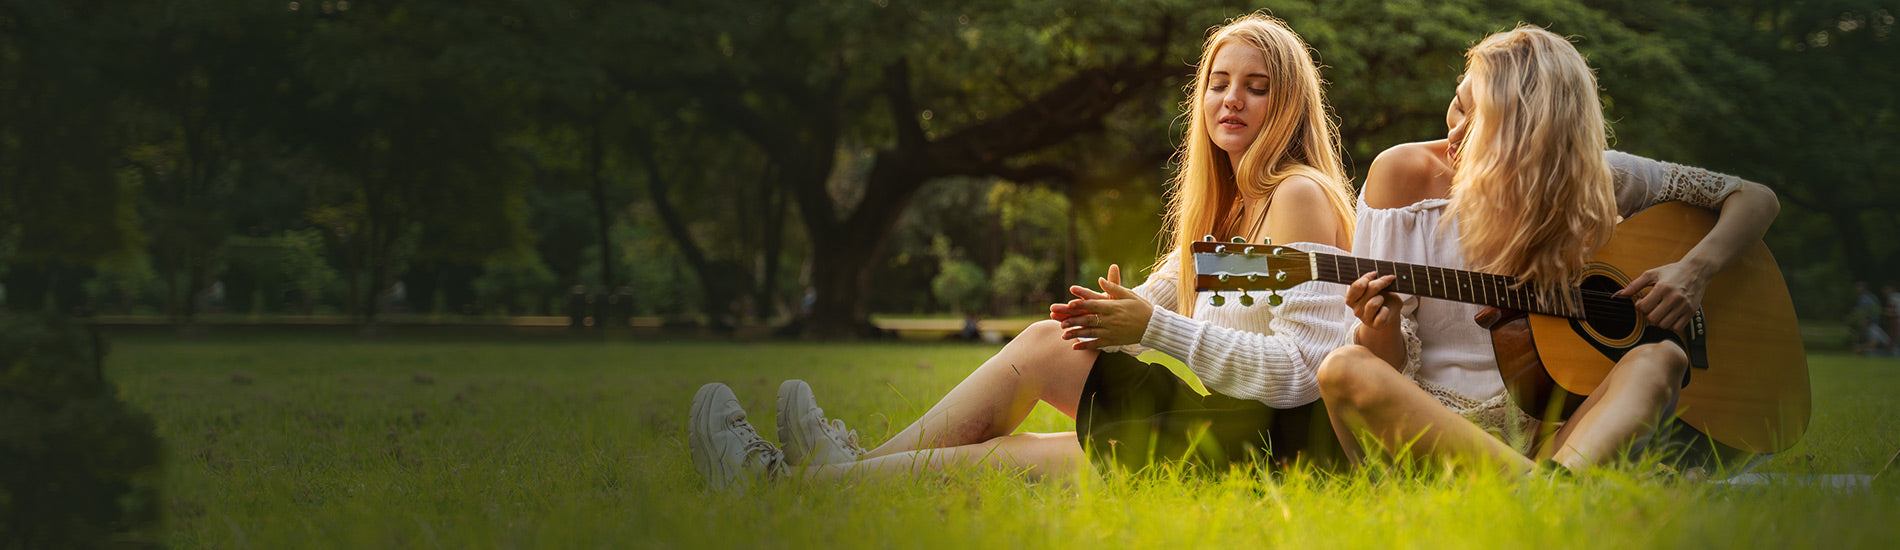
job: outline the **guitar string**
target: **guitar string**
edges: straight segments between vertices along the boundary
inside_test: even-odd
[[[1351,258],[1354,267],[1361,267],[1360,262],[1371,262],[1376,269],[1378,263],[1383,262],[1390,264],[1394,269],[1403,268],[1409,272],[1418,268],[1426,269],[1428,273],[1425,284],[1428,291],[1434,280],[1449,291],[1448,283],[1459,285],[1457,291],[1458,296],[1484,299],[1488,302],[1507,304],[1533,301],[1529,293],[1522,289],[1512,289],[1502,286],[1505,282],[1500,275],[1402,263],[1334,255],[1336,264],[1338,257]],[[1634,298],[1615,296],[1614,292],[1589,289],[1577,289],[1579,299],[1585,307],[1593,306],[1603,313],[1621,314],[1634,311]],[[1344,278],[1337,265],[1320,265],[1319,275]],[[1302,257],[1311,257],[1311,253],[1296,252],[1286,259],[1296,262]],[[1408,277],[1407,281],[1416,291],[1418,283]],[[1476,277],[1476,282],[1458,282],[1460,278],[1469,279]],[[1429,276],[1431,271],[1439,271],[1435,279]],[[1605,313],[1599,308],[1609,308]]]

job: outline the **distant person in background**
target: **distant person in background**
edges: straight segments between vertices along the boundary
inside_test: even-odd
[[[1900,288],[1897,288],[1894,282],[1883,283],[1880,296],[1883,306],[1881,318],[1883,330],[1888,338],[1887,355],[1900,357]]]
[[[566,312],[569,318],[569,329],[575,329],[584,328],[586,319],[588,315],[588,299],[587,288],[583,285],[578,284],[571,286],[567,298]]]
[[[1167,216],[1171,248],[1145,284],[1123,288],[1119,268],[1111,266],[1098,291],[1072,286],[1079,300],[1051,306],[1052,319],[1035,323],[967,377],[915,422],[878,447],[866,452],[840,420],[827,420],[805,381],[787,380],[778,391],[780,449],[753,430],[731,389],[717,382],[702,387],[692,402],[689,439],[694,465],[714,488],[801,474],[813,478],[904,476],[962,466],[1000,468],[1032,478],[1069,476],[1094,460],[1139,469],[1155,458],[1188,458],[1215,468],[1265,458],[1284,463],[1305,455],[1323,461],[1340,454],[1321,405],[1314,373],[1322,356],[1345,341],[1347,314],[1338,285],[1311,284],[1284,291],[1282,304],[1214,307],[1213,293],[1196,293],[1189,244],[1205,235],[1280,243],[1308,251],[1342,252],[1349,247],[1353,224],[1351,193],[1316,65],[1306,44],[1278,19],[1258,14],[1237,19],[1208,36],[1187,101],[1187,125]],[[1077,420],[1075,433],[1013,433],[1040,401]],[[1134,356],[1150,347],[1183,361],[1213,393],[1203,397],[1165,367],[1142,362]]]
[[[965,341],[977,341],[981,339],[982,335],[978,315],[974,312],[966,312],[963,325],[961,329],[955,336],[957,339]]]
[[[1865,355],[1884,353],[1893,344],[1890,334],[1881,327],[1882,299],[1871,291],[1865,281],[1856,281],[1854,285],[1855,303],[1849,313],[1849,325],[1855,337],[1854,354]]]

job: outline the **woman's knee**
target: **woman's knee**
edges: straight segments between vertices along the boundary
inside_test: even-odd
[[[1374,385],[1369,383],[1376,374],[1369,369],[1376,367],[1389,369],[1380,358],[1367,347],[1356,345],[1349,345],[1338,348],[1326,356],[1317,372],[1317,381],[1323,398],[1331,405],[1337,403],[1341,405],[1363,402]]]
[[[1069,341],[1062,338],[1063,329],[1060,323],[1052,320],[1042,320],[1027,326],[995,359],[985,363],[984,368],[1005,368],[1015,375],[1035,380],[1037,384],[1071,376],[1070,372],[1092,361],[1092,356],[1070,355],[1078,353]]]
[[[1689,360],[1683,348],[1673,342],[1665,341],[1638,346],[1630,351],[1619,363],[1618,368],[1623,368],[1627,365],[1635,366],[1657,380],[1673,384],[1679,384],[1689,368]]]
[[[1033,323],[1027,327],[1018,335],[1017,339],[1026,339],[1038,343],[1047,344],[1052,341],[1060,342],[1063,331],[1061,323],[1050,319],[1044,319]]]

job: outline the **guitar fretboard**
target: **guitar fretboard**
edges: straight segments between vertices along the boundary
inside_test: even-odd
[[[1395,292],[1565,317],[1577,317],[1543,304],[1530,286],[1511,288],[1518,281],[1513,277],[1477,272],[1313,252],[1316,279],[1348,285],[1367,272],[1397,276],[1390,290]]]

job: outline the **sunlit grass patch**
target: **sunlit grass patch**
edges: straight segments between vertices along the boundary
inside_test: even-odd
[[[1168,469],[1137,474],[1115,471],[1026,484],[1007,472],[976,470],[843,484],[789,482],[765,484],[737,494],[709,493],[690,465],[685,438],[686,407],[700,384],[730,383],[762,433],[773,438],[775,392],[782,379],[809,380],[828,416],[845,420],[870,446],[893,435],[997,348],[979,345],[666,342],[360,340],[351,336],[277,336],[183,340],[151,336],[116,337],[107,372],[132,404],[151,412],[166,443],[168,543],[182,547],[1025,547],[1111,545],[1118,547],[1294,546],[1301,547],[1900,547],[1900,491],[1890,482],[1859,491],[1793,483],[1733,487],[1683,479],[1640,467],[1518,480],[1469,469],[1375,467],[1353,472],[1239,470],[1211,475]],[[1874,473],[1900,446],[1899,362],[1830,356],[1814,356],[1815,413],[1810,433],[1799,445],[1756,470],[1790,475]],[[1041,405],[1022,430],[1055,433],[1073,428],[1067,417]]]

